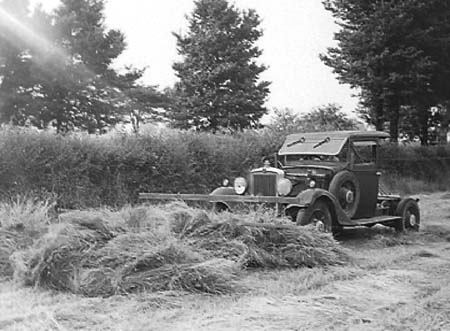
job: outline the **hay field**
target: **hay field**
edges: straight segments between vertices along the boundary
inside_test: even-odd
[[[33,231],[33,244],[19,240],[20,232],[8,230],[8,247],[18,248],[5,272],[13,273],[13,279],[4,279],[0,284],[0,329],[11,330],[353,330],[450,330],[450,194],[438,193],[421,196],[423,231],[397,236],[389,229],[379,227],[348,230],[338,243],[325,236],[321,236],[307,229],[299,235],[280,220],[276,227],[248,226],[252,222],[262,223],[273,220],[269,214],[228,215],[220,219],[203,212],[174,205],[150,216],[145,209],[125,209],[118,213],[106,211],[80,213],[65,215],[46,232],[47,220]],[[7,265],[0,250],[0,267]],[[168,213],[174,221],[165,222]],[[154,288],[154,283],[166,285]]]

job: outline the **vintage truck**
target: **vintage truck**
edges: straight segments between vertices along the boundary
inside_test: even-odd
[[[375,131],[336,131],[332,132],[300,133],[288,135],[284,143],[272,163],[266,160],[263,166],[249,171],[248,176],[235,178],[231,187],[225,180],[224,185],[213,190],[210,195],[187,194],[140,193],[140,200],[171,200],[175,199],[212,202],[217,211],[230,210],[238,203],[262,203],[275,206],[299,225],[313,224],[321,231],[336,233],[346,227],[382,225],[393,227],[400,232],[406,229],[418,231],[420,223],[420,213],[417,199],[383,192],[380,188],[379,180],[381,173],[379,167],[378,151],[381,142],[389,137],[388,133]]]

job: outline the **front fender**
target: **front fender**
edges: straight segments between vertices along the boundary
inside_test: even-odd
[[[293,207],[300,207],[304,208],[306,206],[312,205],[317,200],[321,197],[325,197],[333,201],[335,201],[336,200],[334,196],[329,192],[325,190],[321,189],[308,189],[299,193],[296,197],[298,201],[296,204],[291,204],[286,207],[286,208]]]
[[[289,211],[290,209],[307,208],[312,205],[319,200],[324,200],[329,207],[332,216],[334,221],[341,225],[352,224],[349,218],[344,212],[336,199],[333,194],[326,190],[322,189],[308,189],[301,192],[297,195],[298,202],[295,204],[291,204],[286,207],[286,211]]]
[[[209,194],[212,195],[236,195],[236,192],[235,192],[233,187],[218,187]],[[216,202],[217,205],[218,203],[223,205],[229,210],[231,210],[231,207],[229,203],[224,201],[219,201],[221,202]]]

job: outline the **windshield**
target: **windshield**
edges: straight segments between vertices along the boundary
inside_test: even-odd
[[[311,163],[311,161],[318,162],[343,162],[343,163],[347,162],[347,148],[344,146],[339,154],[335,155],[308,154],[293,154],[285,155],[283,164],[286,166],[299,164],[304,163]]]
[[[304,133],[306,134],[293,134],[288,136],[279,152],[279,155],[300,155],[307,156],[305,155],[318,156],[337,156],[342,151],[343,147],[348,139],[348,137],[342,135],[324,134]]]

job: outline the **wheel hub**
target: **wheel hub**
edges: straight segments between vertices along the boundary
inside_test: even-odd
[[[417,223],[416,216],[413,214],[411,214],[409,218],[409,222],[411,226],[415,226]]]
[[[354,203],[355,199],[355,193],[350,189],[346,187],[342,187],[340,191],[340,196],[339,198],[341,202],[342,205],[343,203],[343,206],[347,205],[351,205]]]
[[[354,193],[350,190],[348,190],[345,195],[346,202],[349,204],[352,204],[354,201]]]

